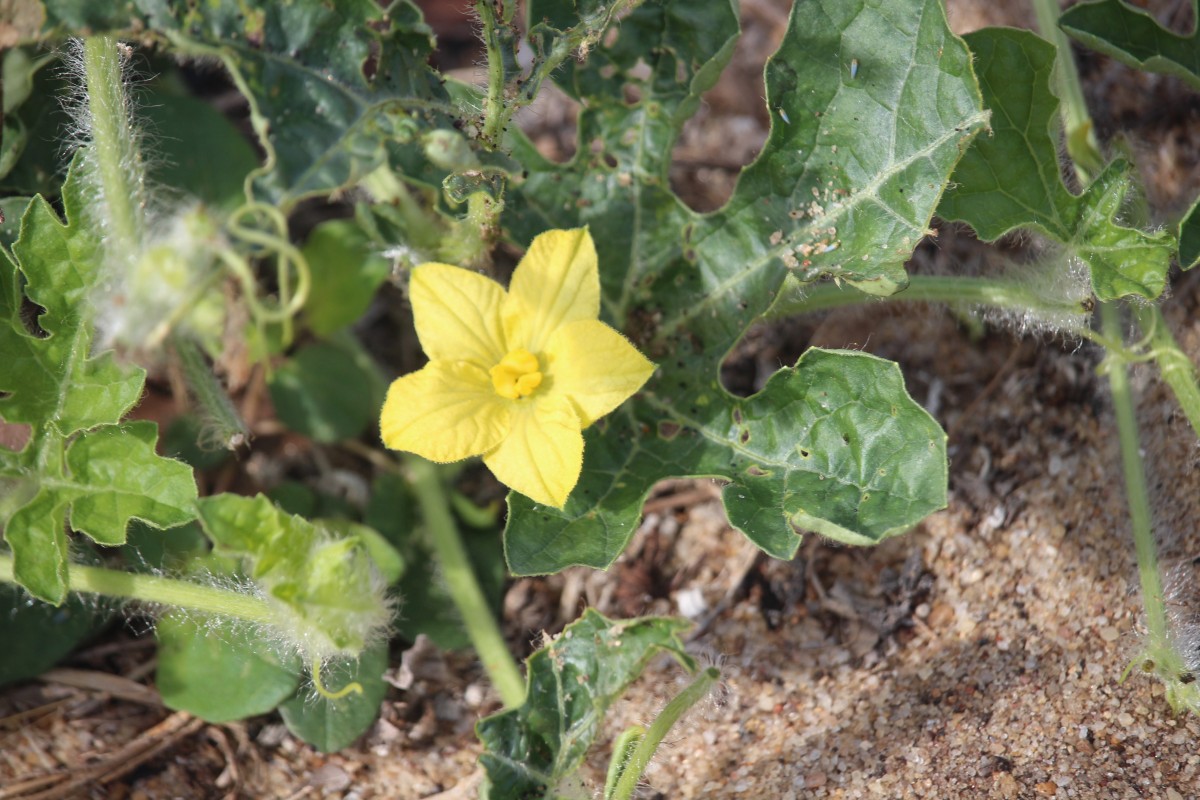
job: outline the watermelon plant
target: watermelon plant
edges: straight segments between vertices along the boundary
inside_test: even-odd
[[[1044,33],[998,28],[954,36],[939,0],[797,2],[766,72],[767,140],[723,207],[700,214],[671,191],[671,148],[734,52],[739,22],[734,0],[477,0],[487,64],[485,83],[465,84],[430,66],[437,44],[415,3],[132,0],[118,4],[40,1],[4,23],[4,110],[0,169],[0,421],[19,446],[0,449],[0,571],[5,682],[38,675],[104,622],[78,602],[90,594],[130,601],[156,618],[158,690],[167,705],[218,722],[278,710],[292,732],[323,751],[347,747],[371,724],[385,695],[390,643],[427,635],[444,648],[474,646],[505,708],[479,723],[485,798],[559,797],[600,733],[604,713],[656,654],[669,653],[694,679],[652,722],[618,737],[603,797],[632,798],[645,766],[672,725],[720,679],[686,651],[677,619],[609,620],[590,610],[518,666],[495,618],[504,577],[610,567],[627,547],[655,484],[679,477],[718,480],[729,523],[769,556],[792,559],[805,532],[863,547],[903,533],[947,503],[946,433],[908,393],[898,364],[862,352],[812,348],[746,398],[722,384],[721,365],[755,322],[854,303],[922,300],[1014,312],[1030,327],[1102,345],[1113,395],[1146,608],[1147,646],[1135,663],[1161,678],[1172,706],[1200,712],[1195,656],[1164,608],[1126,364],[1154,362],[1200,433],[1200,395],[1193,369],[1157,308],[1172,268],[1200,263],[1198,206],[1170,229],[1150,226],[1130,162],[1096,142],[1062,32],[1144,67],[1196,79],[1196,38],[1168,35],[1115,0],[1078,5],[1058,21],[1055,3],[1037,0]],[[1044,243],[1045,258],[1018,278],[909,276],[904,266],[937,217],[967,224],[987,243],[1020,231]],[[546,159],[512,120],[551,81],[580,104],[577,153],[563,164]],[[245,130],[189,91],[180,64],[216,64],[245,104]],[[402,363],[362,334],[398,308],[401,289],[427,363]],[[262,439],[282,433],[306,444],[319,480],[297,482]],[[503,509],[480,500],[478,459],[509,491]],[[163,432],[138,403],[170,390],[173,410]],[[52,607],[72,610],[69,624],[44,626]],[[1121,316],[1134,318],[1145,336],[1127,343]],[[525,253],[509,276],[504,253]]]

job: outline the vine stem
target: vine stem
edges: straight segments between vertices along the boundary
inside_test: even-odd
[[[1133,311],[1141,329],[1150,341],[1150,354],[1157,363],[1162,378],[1172,390],[1180,406],[1196,434],[1200,437],[1200,389],[1197,385],[1195,369],[1189,357],[1185,354],[1172,334],[1159,307],[1154,305],[1134,305]]]
[[[1105,365],[1112,395],[1128,503],[1151,650],[1155,650],[1169,643],[1168,621],[1163,596],[1163,587],[1159,574],[1148,492],[1143,467],[1133,401],[1125,364],[1120,358],[1110,356]],[[1121,337],[1119,310],[1112,304],[1105,303],[1100,306],[1100,319],[1102,330],[1107,337]]]
[[[451,514],[448,494],[435,465],[420,457],[409,457],[406,462],[431,541],[451,596],[459,611],[469,636],[483,665],[506,707],[512,708],[523,704],[526,695],[524,678],[508,648],[476,578],[460,534]]]
[[[719,670],[713,666],[702,671],[689,686],[667,704],[641,738],[636,748],[629,756],[622,774],[608,800],[631,800],[645,770],[661,742],[678,720],[710,691],[720,676]]]
[[[934,276],[912,275],[908,286],[901,292],[884,298],[868,295],[850,287],[824,282],[798,287],[793,291],[783,292],[763,316],[769,320],[801,314],[822,311],[868,302],[928,302],[967,305],[980,305],[1026,313],[1031,312],[1036,316],[1054,321],[1054,326],[1074,335],[1090,338],[1093,332],[1082,322],[1089,312],[1083,301],[1055,299],[1011,280],[955,276]]]
[[[488,69],[488,85],[484,120],[480,138],[489,149],[498,149],[508,116],[505,101],[505,77],[504,60],[498,35],[495,8],[496,0],[476,0],[475,6],[482,25],[482,37],[485,44]],[[510,3],[500,0],[504,5],[506,16],[511,17],[512,11]],[[501,25],[509,20],[500,20]]]
[[[124,88],[122,72],[122,57],[116,38],[109,36],[94,36],[84,40],[82,58],[91,130],[92,153],[102,193],[107,225],[121,252],[126,254],[136,252],[141,242],[142,217],[138,210],[144,195],[138,162],[137,135],[131,124],[129,107]]]
[[[271,624],[276,620],[270,606],[266,601],[229,590],[176,579],[71,563],[67,565],[68,585],[72,591],[133,600],[153,604],[189,609],[223,617],[234,618],[252,623]],[[13,558],[7,554],[0,554],[0,582],[16,583]]]
[[[1055,83],[1060,100],[1067,150],[1083,184],[1089,183],[1104,168],[1104,160],[1100,153],[1092,122],[1087,107],[1069,39],[1057,25],[1060,13],[1059,0],[1031,0],[1040,32],[1055,45],[1057,52],[1055,71]]]

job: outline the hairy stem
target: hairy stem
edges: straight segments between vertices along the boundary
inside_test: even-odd
[[[512,11],[511,2],[488,0],[476,0],[476,9],[482,25],[482,35],[486,49],[488,80],[486,102],[481,139],[489,149],[498,149],[506,125],[512,113],[506,106],[506,73],[503,34],[511,23]],[[496,5],[501,5],[503,18],[498,20],[496,14]]]
[[[1157,560],[1148,493],[1142,462],[1132,395],[1124,362],[1118,358],[1110,358],[1106,364],[1116,420],[1128,503],[1150,643],[1152,649],[1169,642],[1168,624]],[[1110,302],[1100,306],[1101,327],[1105,335],[1111,338],[1121,337],[1119,310]]]
[[[525,699],[524,680],[515,660],[509,651],[472,568],[459,532],[451,514],[448,495],[435,465],[419,457],[410,457],[406,461],[429,536],[451,596],[459,611],[470,638],[483,665],[506,707],[518,707]]]
[[[189,609],[227,618],[234,618],[253,623],[272,623],[275,617],[266,601],[228,590],[176,579],[77,564],[67,564],[68,584],[71,591],[139,601],[145,603]],[[15,583],[12,555],[0,554],[0,582]]]
[[[1010,280],[968,277],[914,275],[904,290],[885,298],[868,295],[851,287],[824,282],[797,287],[793,290],[783,292],[763,316],[766,320],[827,310],[867,302],[904,301],[986,306],[1024,313],[1032,312],[1035,316],[1046,320],[1065,332],[1089,338],[1091,334],[1085,323],[1087,309],[1083,301],[1057,299]]]
[[[610,800],[631,800],[645,770],[661,742],[679,719],[708,693],[720,677],[720,671],[714,667],[709,667],[701,672],[692,683],[666,705],[641,738],[637,746],[629,756],[614,790],[610,796]]]
[[[138,149],[138,136],[131,122],[131,115],[122,75],[122,56],[117,40],[110,36],[94,36],[84,40],[82,57],[90,121],[92,154],[103,200],[105,222],[120,252],[131,253],[137,249],[142,239],[143,222],[141,209],[144,198],[144,185]]]

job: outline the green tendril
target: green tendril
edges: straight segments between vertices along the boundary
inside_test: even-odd
[[[364,689],[360,683],[356,681],[351,682],[341,689],[335,692],[329,691],[323,684],[320,677],[321,665],[321,658],[314,658],[312,665],[312,678],[314,687],[319,695],[328,700],[333,701],[341,699],[352,693],[360,695],[364,694]]]
[[[248,246],[248,256],[255,258],[274,259],[279,296],[278,303],[266,304],[258,297],[258,286],[246,255],[233,248],[224,248],[217,255],[240,285],[255,324],[261,336],[265,334],[265,326],[269,323],[278,323],[283,327],[282,336],[285,345],[293,340],[292,321],[307,301],[311,286],[311,272],[304,254],[289,242],[286,217],[275,207],[259,202],[246,202],[233,213],[225,227],[231,238]],[[246,218],[254,219],[254,224],[245,223]]]

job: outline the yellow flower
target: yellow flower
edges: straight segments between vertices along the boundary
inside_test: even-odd
[[[514,273],[507,293],[497,282],[459,267],[436,263],[423,264],[413,271],[410,291],[417,334],[430,361],[423,369],[400,378],[391,385],[381,415],[382,440],[389,448],[412,452],[442,464],[480,455],[499,480],[538,503],[561,508],[577,482],[582,468],[583,429],[621,404],[644,384],[655,368],[619,332],[599,321],[600,289],[596,251],[587,229],[551,230],[536,237]]]

